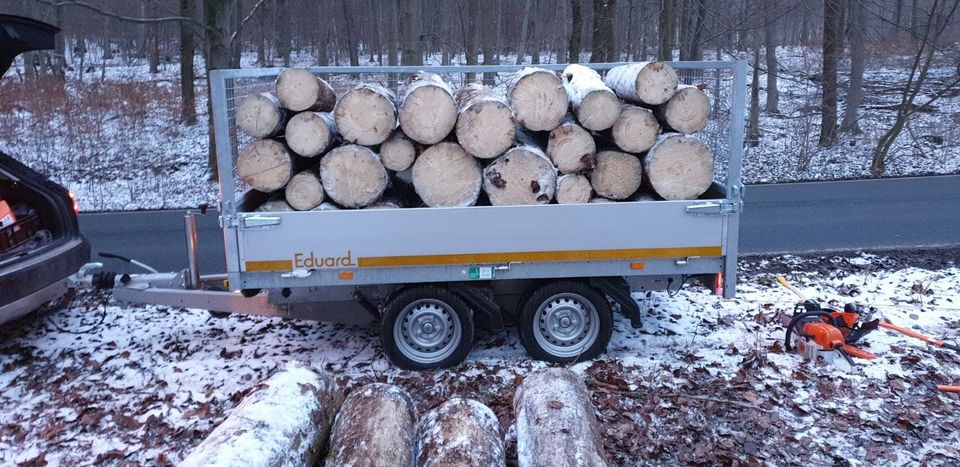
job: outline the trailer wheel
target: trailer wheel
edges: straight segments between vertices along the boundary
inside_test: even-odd
[[[613,329],[612,311],[606,297],[600,292],[584,283],[572,281],[564,281],[551,283],[535,289],[522,305],[518,324],[521,341],[528,352],[533,358],[551,362],[568,362],[589,360],[606,351]]]
[[[401,368],[415,370],[449,367],[460,363],[470,351],[474,340],[474,325],[472,312],[463,300],[448,290],[434,286],[418,286],[404,290],[391,299],[387,306],[381,322],[381,340],[385,353],[392,362]]]

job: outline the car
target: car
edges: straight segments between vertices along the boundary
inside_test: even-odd
[[[58,300],[68,292],[66,279],[90,259],[90,246],[79,230],[77,202],[66,188],[50,180],[4,153],[0,152],[0,325],[25,315],[47,303]],[[0,14],[0,78],[8,70],[18,54],[28,51],[53,48],[57,27],[24,17]]]

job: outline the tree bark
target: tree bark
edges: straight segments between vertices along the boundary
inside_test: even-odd
[[[480,36],[480,44],[483,57],[482,62],[483,65],[495,65],[500,63],[495,51],[495,36],[496,32],[491,30],[486,30]],[[491,27],[499,21],[500,12],[495,3],[491,0],[485,0],[481,6],[481,23],[486,27]],[[496,72],[485,72],[483,75],[483,84],[487,86],[491,86],[495,84]]]
[[[761,43],[759,34],[755,34],[753,60],[753,68],[751,84],[751,91],[747,133],[746,138],[746,144],[751,147],[755,147],[759,145],[760,135],[759,119],[760,107],[759,91],[760,81],[760,49]]]
[[[314,209],[322,203],[324,199],[324,190],[319,175],[314,169],[300,172],[293,176],[287,184],[285,188],[285,199],[287,203],[292,209],[300,211],[305,211]]]
[[[695,133],[701,131],[706,127],[711,111],[711,105],[710,100],[706,93],[696,86],[680,85],[676,93],[664,104],[657,107],[655,113],[659,118],[665,131],[674,131],[685,134]]]
[[[594,18],[593,22],[594,28],[594,32],[592,44],[591,63],[601,63],[605,62],[616,61],[615,57],[613,28],[614,22],[614,13],[616,9],[616,0],[594,0]]]
[[[337,103],[334,110],[334,115],[336,126],[344,140],[362,145],[378,145],[387,139],[396,127],[397,116],[395,103],[396,99],[391,91],[376,84],[360,84],[345,94]]]
[[[480,466],[501,467],[506,465],[505,452],[500,432],[499,421],[491,409],[477,401],[458,398],[453,398],[429,411],[419,423],[418,434],[417,465],[421,467],[460,466]]]
[[[457,139],[465,151],[480,159],[489,159],[497,157],[511,147],[516,135],[516,121],[507,101],[492,89],[472,82],[462,87],[457,91],[456,98],[458,113],[456,128]]]
[[[236,108],[235,117],[237,127],[246,134],[254,138],[269,138],[280,134],[284,129],[286,122],[287,114],[281,103],[272,93],[251,94],[242,99]]]
[[[675,70],[667,64],[660,62],[641,62],[616,67],[610,70],[605,77],[605,84],[611,88],[621,99],[630,102],[649,105],[659,105],[668,101],[676,91],[679,83]]]
[[[196,124],[197,120],[194,80],[194,63],[195,49],[193,24],[186,22],[179,22],[180,46],[180,78],[181,104],[180,121],[185,124],[190,125]],[[180,0],[180,15],[184,17],[195,18],[196,14],[195,0]],[[109,41],[107,47],[109,48]]]
[[[818,144],[822,147],[830,147],[838,144],[837,113],[838,84],[837,79],[838,64],[842,50],[842,0],[824,0],[823,62],[822,80],[823,98],[821,112],[821,128]]]
[[[206,67],[208,74],[207,88],[208,92],[208,124],[209,128],[208,163],[208,170],[212,178],[216,178],[217,174],[216,153],[216,146],[214,138],[213,113],[211,108],[212,102],[210,95],[209,71],[213,70],[231,68],[231,53],[230,32],[232,28],[230,21],[229,8],[230,0],[203,0],[203,11],[205,26],[204,30],[206,54]]]
[[[568,58],[570,63],[579,63],[581,48],[582,22],[581,0],[570,0],[571,12],[571,31],[568,44]]]
[[[336,143],[338,136],[338,132],[334,123],[332,114],[306,111],[293,116],[285,126],[285,141],[292,151],[303,157],[315,157],[324,153]]]
[[[596,164],[590,174],[591,184],[598,195],[611,200],[625,200],[640,188],[642,180],[642,171],[640,159],[633,155],[621,151],[600,151],[596,156]]]
[[[402,49],[402,64],[406,66],[423,66],[423,56],[422,27],[419,0],[397,0],[399,16],[399,22],[398,20]]]
[[[527,38],[529,25],[532,0],[525,0],[525,6],[522,21],[519,44],[517,50],[517,56],[515,64],[519,65],[523,64],[525,58],[528,36]]]
[[[700,140],[691,136],[669,135],[662,138],[648,153],[644,158],[643,163],[646,181],[659,196],[666,200],[682,200],[695,199],[707,191],[713,182],[714,170],[713,155],[709,148]]]
[[[656,143],[660,130],[660,124],[652,111],[646,108],[624,104],[621,113],[611,129],[610,137],[614,144],[622,150],[633,153],[642,153],[647,151]]]
[[[493,206],[547,204],[555,197],[557,178],[557,172],[551,161],[541,149],[528,145],[522,145],[509,150],[485,168],[483,174],[483,188]]]
[[[764,30],[765,46],[766,72],[766,100],[765,111],[771,114],[775,114],[779,113],[779,96],[777,79],[778,71],[778,63],[776,55],[776,51],[778,44],[778,27],[776,15],[776,11],[772,8],[766,8],[766,13]]]
[[[413,164],[412,179],[416,192],[428,207],[464,207],[474,205],[479,197],[482,181],[482,175],[479,163],[456,143],[444,142],[430,147],[423,151]]]
[[[567,174],[559,176],[556,197],[558,204],[579,204],[588,203],[591,198],[593,190],[589,180],[586,176],[578,174]]]
[[[335,202],[344,208],[360,208],[368,205],[376,201],[382,196],[388,185],[388,175],[377,154],[368,148],[352,144],[338,147],[330,151],[321,159],[320,168],[321,182],[327,195]]]
[[[439,142],[452,132],[457,121],[457,107],[451,89],[438,74],[421,72],[411,76],[400,90],[399,106],[399,124],[405,135],[422,144],[434,144]]]
[[[863,79],[866,61],[865,6],[860,2],[853,2],[851,6],[850,26],[851,34],[850,40],[851,56],[851,66],[850,79],[842,122],[839,130],[857,135],[862,132],[858,123],[859,117],[858,111],[862,100]]]
[[[295,160],[284,145],[272,140],[256,140],[241,149],[237,157],[236,169],[238,176],[255,190],[268,193],[281,189],[285,186],[295,171]]]
[[[351,66],[359,66],[359,57],[357,33],[354,16],[350,11],[347,0],[341,0],[342,13],[343,13],[345,21],[346,37],[347,45],[349,49],[348,53]],[[290,28],[282,28],[286,30]]]
[[[609,128],[613,125],[620,113],[621,103],[615,94],[603,81],[597,72],[584,66],[573,64],[565,68],[563,73],[565,89],[577,119],[583,127],[593,131],[601,131]]]
[[[567,119],[565,122],[550,132],[546,149],[547,155],[561,173],[578,173],[593,168],[595,162],[596,144],[591,134],[571,119]]]
[[[322,112],[331,112],[336,104],[336,95],[333,89],[327,82],[306,69],[298,68],[288,68],[279,74],[276,81],[276,96],[284,107],[290,111],[297,112],[308,110]]]
[[[353,465],[360,466],[398,465],[409,466],[414,464],[416,424],[416,409],[408,393],[399,387],[387,384],[372,383],[353,390],[345,400],[333,426],[326,465],[337,466]]]
[[[673,52],[675,40],[675,26],[676,20],[674,10],[674,4],[675,0],[661,0],[661,8],[659,16],[659,38],[658,61],[673,61]]]
[[[525,68],[514,75],[508,87],[508,98],[517,118],[519,124],[532,131],[549,131],[559,125],[563,120],[566,114],[568,106],[567,94],[562,82],[553,72],[538,68]]]

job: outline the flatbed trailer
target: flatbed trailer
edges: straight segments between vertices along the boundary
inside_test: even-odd
[[[612,302],[639,327],[640,308],[631,291],[679,289],[692,277],[729,298],[735,293],[739,214],[742,205],[741,162],[743,150],[746,64],[742,62],[673,62],[682,83],[706,85],[713,105],[709,126],[698,135],[715,153],[716,182],[700,199],[681,201],[645,201],[560,205],[279,212],[250,212],[269,196],[250,189],[235,174],[236,153],[250,139],[237,130],[234,120],[235,104],[247,94],[269,90],[282,68],[223,70],[209,72],[220,187],[219,211],[226,252],[227,275],[200,276],[194,212],[185,215],[189,268],[179,272],[119,276],[86,267],[75,279],[112,289],[117,301],[159,304],[217,311],[358,324],[379,321],[385,353],[400,367],[419,369],[456,365],[471,349],[475,326],[496,329],[518,325],[523,343],[533,357],[553,361],[583,360],[604,352],[612,330]],[[340,94],[362,79],[395,85],[402,77],[422,70],[437,73],[458,85],[466,74],[493,73],[500,84],[521,66],[406,66],[402,67],[318,67],[309,69],[328,80]],[[600,73],[622,63],[589,64]],[[566,65],[538,65],[559,72]]]

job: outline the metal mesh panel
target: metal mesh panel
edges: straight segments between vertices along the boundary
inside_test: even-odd
[[[720,68],[702,69],[683,68],[681,64],[675,67],[681,84],[703,86],[711,101],[711,114],[706,128],[701,132],[693,135],[708,145],[714,156],[715,173],[714,181],[722,185],[727,184],[727,172],[730,156],[731,133],[734,104],[733,85],[733,70]]]

